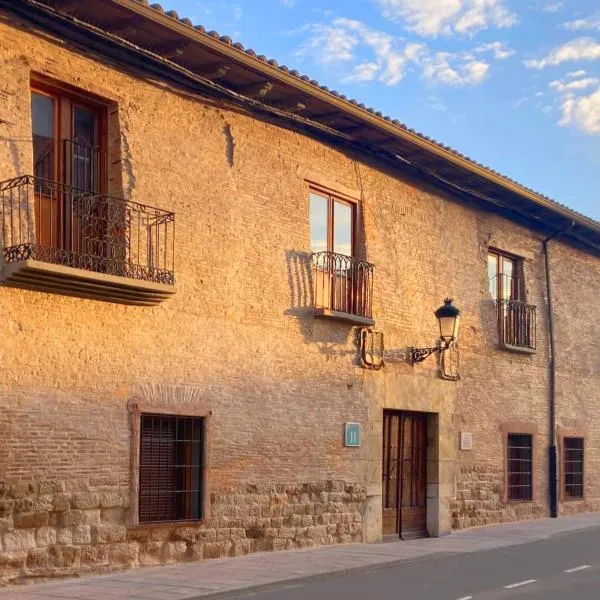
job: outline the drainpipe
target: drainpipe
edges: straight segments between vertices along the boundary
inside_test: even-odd
[[[549,471],[549,492],[550,514],[551,518],[557,518],[558,514],[558,508],[557,489],[558,485],[557,470],[557,452],[555,427],[556,419],[556,373],[555,350],[555,341],[553,317],[552,290],[552,286],[549,267],[548,243],[559,234],[556,233],[551,236],[543,240],[543,250],[545,262],[545,268],[548,314],[549,342],[549,359],[550,381],[549,389],[550,427],[550,442],[548,447]]]
[[[548,451],[549,467],[549,492],[550,514],[551,518],[558,518],[558,483],[557,460],[556,429],[556,350],[553,311],[552,282],[550,272],[549,257],[548,246],[549,242],[566,232],[559,231],[543,240],[543,249],[545,264],[548,316],[549,342],[549,366],[550,374],[549,397],[550,418],[549,420],[550,432]],[[569,229],[573,228],[575,224],[574,221]]]

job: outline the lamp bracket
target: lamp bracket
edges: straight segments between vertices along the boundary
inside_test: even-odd
[[[410,352],[411,362],[415,363],[424,361],[426,359],[431,355],[442,350],[440,347],[418,348],[410,348]]]
[[[419,348],[410,347],[410,354],[411,362],[414,363],[422,362],[430,356],[438,352],[441,353],[445,351],[449,348],[451,344],[454,340],[447,342],[441,338],[440,345],[435,347]]]

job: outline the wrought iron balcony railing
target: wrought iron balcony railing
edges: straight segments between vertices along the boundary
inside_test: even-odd
[[[111,196],[30,176],[23,176],[0,183],[1,244],[5,264],[32,260],[104,274],[167,285],[174,285],[174,213]]]
[[[373,265],[363,260],[353,257],[326,251],[312,254],[313,290],[314,307],[326,314],[326,310],[333,316],[342,317],[347,316],[354,317],[366,323],[372,321]]]
[[[515,300],[495,300],[498,317],[500,342],[503,347],[532,352],[536,350],[536,337],[537,331],[536,310],[536,306],[528,304],[524,302]]]

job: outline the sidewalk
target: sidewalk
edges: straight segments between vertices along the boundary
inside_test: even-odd
[[[434,555],[476,552],[525,543],[579,530],[600,527],[600,512],[575,516],[505,524],[459,531],[446,537],[368,545],[358,544],[269,553],[259,553],[237,558],[213,560],[116,572],[112,574],[6,588],[0,590],[0,600],[54,600],[58,599],[81,600],[187,600],[233,596],[247,592],[273,588],[284,583],[297,583],[346,574],[352,571],[385,568],[398,563]]]

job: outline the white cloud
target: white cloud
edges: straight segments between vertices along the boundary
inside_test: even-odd
[[[285,7],[288,8],[290,8],[296,5],[296,0],[279,0],[280,4]]]
[[[342,79],[342,83],[362,83],[374,80],[380,67],[377,63],[371,62],[366,62],[355,66],[352,71],[352,73]]]
[[[553,13],[559,12],[564,6],[563,2],[557,2],[549,4],[542,8],[544,12]]]
[[[325,65],[348,61],[354,59],[354,50],[359,42],[358,38],[345,28],[333,25],[328,25],[320,23],[308,26],[311,33],[310,37],[306,39],[296,53],[299,58],[307,56],[311,56],[317,63]]]
[[[437,83],[458,87],[479,84],[487,78],[490,66],[487,61],[476,55],[484,53],[492,53],[495,58],[505,58],[514,52],[506,48],[502,42],[496,42],[478,47],[474,51],[457,53],[439,52],[432,54],[424,44],[406,41],[401,38],[370,28],[361,21],[344,18],[338,18],[329,23],[318,23],[305,26],[293,33],[309,33],[309,37],[303,42],[296,54],[300,57],[310,56],[315,62],[326,66],[349,63],[352,65],[340,80],[344,83],[362,83],[377,81],[390,86],[397,85],[411,69],[419,69],[425,78]],[[369,54],[365,56],[365,48]]]
[[[233,15],[235,20],[238,20],[242,18],[243,14],[242,8],[240,4],[235,4],[233,7]]]
[[[595,15],[566,22],[563,24],[563,28],[575,31],[584,30],[596,30],[600,31],[600,14]]]
[[[478,84],[486,79],[489,68],[489,64],[482,61],[474,60],[452,65],[451,62],[454,57],[451,53],[439,52],[434,55],[426,59],[424,63],[423,75],[430,80],[455,87]]]
[[[560,117],[558,124],[563,127],[573,126],[587,134],[600,134],[600,77],[572,77],[579,72],[571,72],[562,80],[554,80],[548,86],[558,94],[558,108],[560,112]],[[551,107],[546,106],[544,111],[548,114],[552,112]],[[580,71],[584,76],[586,71]]]
[[[494,27],[504,28],[513,26],[517,21],[517,17],[504,4],[504,0],[374,0],[380,7],[385,18],[395,21],[404,21],[409,29],[423,36],[449,35],[453,33],[466,34],[473,34],[478,31]]]
[[[589,77],[588,78],[571,80],[567,82],[558,80],[553,81],[548,85],[559,93],[567,93],[579,90],[583,90],[588,88],[597,86],[600,82],[599,78]]]
[[[567,96],[563,99],[560,107],[562,113],[559,125],[564,126],[573,125],[585,133],[590,134],[600,134],[600,86],[597,90],[588,95],[579,97]]]
[[[506,47],[505,43],[497,41],[492,43],[484,44],[474,49],[474,52],[478,53],[493,52],[494,58],[500,60],[508,58],[516,53],[514,50]]]
[[[583,77],[588,73],[584,70],[578,70],[576,71],[572,71],[567,73],[567,77],[572,78],[576,78]]]
[[[558,65],[564,62],[572,61],[591,60],[595,60],[600,58],[600,43],[593,38],[589,37],[581,37],[566,43],[554,49],[545,57],[541,59],[526,60],[524,63],[528,68],[542,69],[550,65]]]

